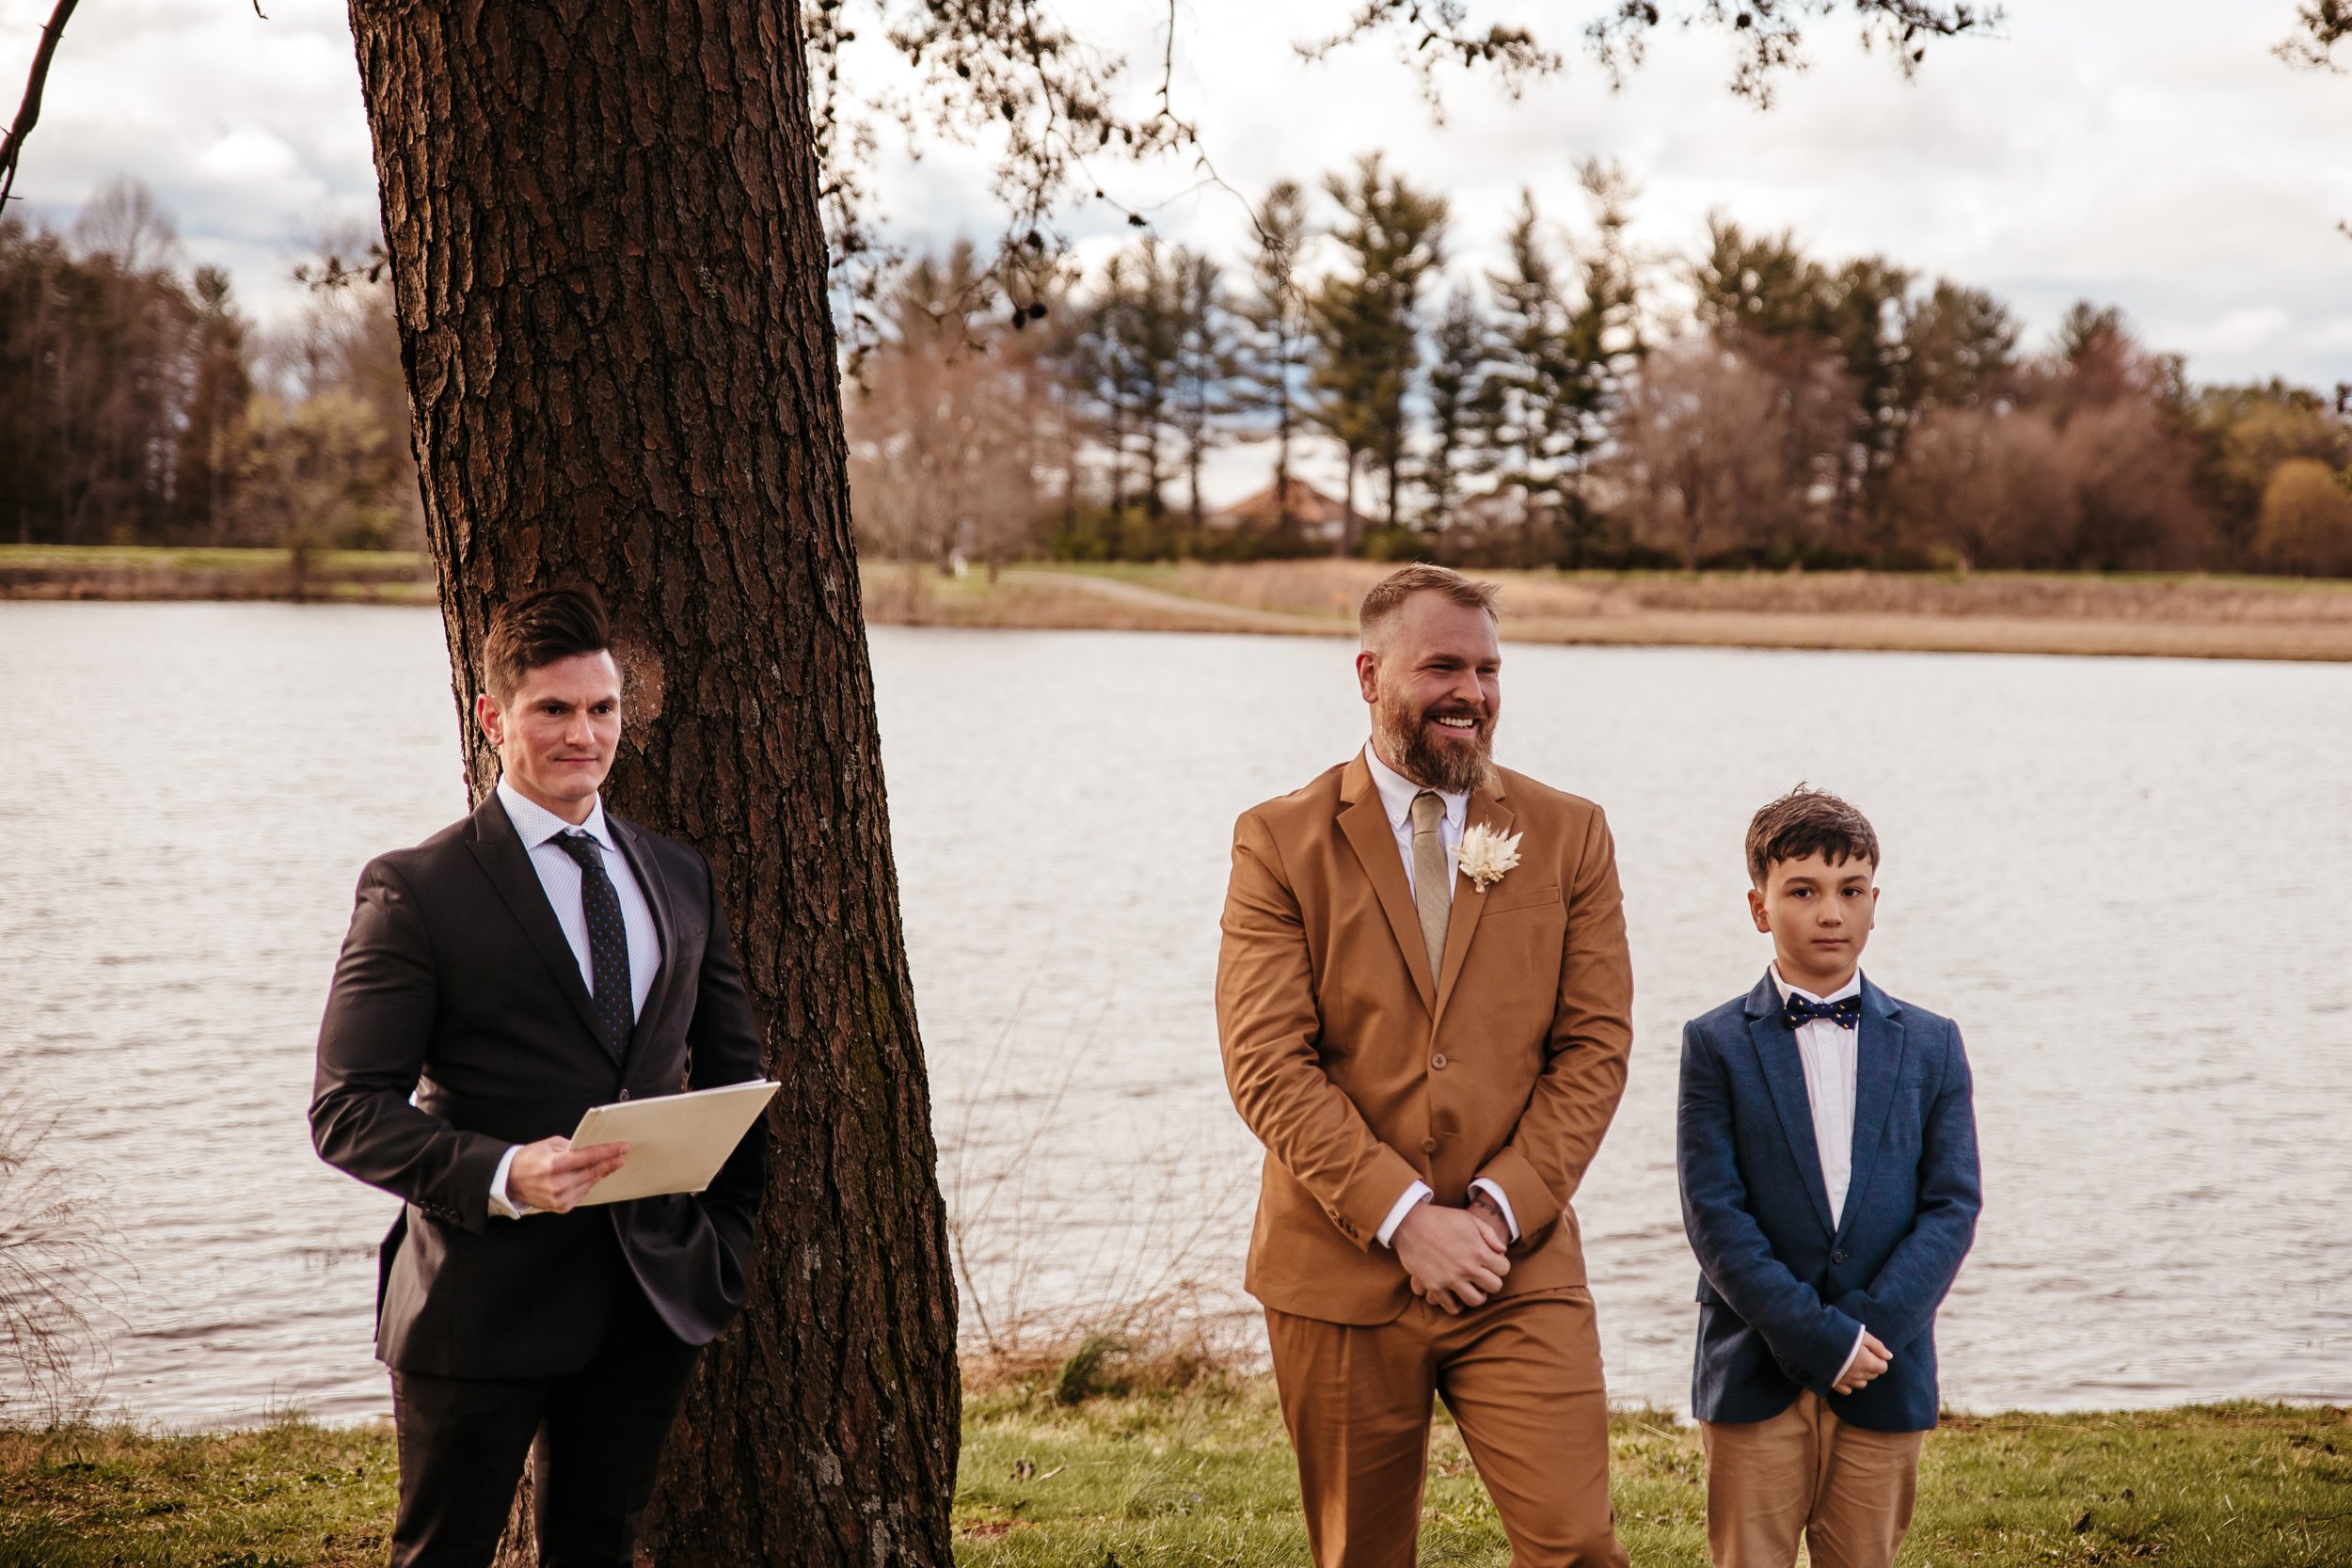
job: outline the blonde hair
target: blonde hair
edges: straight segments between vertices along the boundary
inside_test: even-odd
[[[1501,589],[1494,583],[1471,578],[1449,568],[1426,563],[1415,563],[1402,567],[1375,584],[1362,599],[1359,612],[1359,641],[1369,648],[1378,628],[1394,617],[1411,596],[1432,592],[1463,608],[1482,610],[1491,619],[1499,621],[1498,602]]]

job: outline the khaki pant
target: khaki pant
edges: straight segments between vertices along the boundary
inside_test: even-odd
[[[1812,1568],[1890,1568],[1911,1522],[1923,1433],[1884,1433],[1840,1422],[1817,1394],[1805,1390],[1788,1409],[1763,1422],[1732,1424],[1700,1423],[1708,1462],[1708,1535],[1715,1568],[1792,1568],[1801,1533],[1806,1538]]]
[[[1415,1558],[1434,1397],[1444,1398],[1512,1545],[1512,1568],[1627,1568],[1609,1501],[1607,1410],[1593,1304],[1581,1289],[1506,1297],[1454,1317],[1416,1300],[1391,1323],[1358,1327],[1267,1310],[1268,1333],[1280,1402],[1298,1460],[1311,1556],[1318,1568],[1409,1568]]]

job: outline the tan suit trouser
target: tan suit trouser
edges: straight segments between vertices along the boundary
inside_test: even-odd
[[[1715,1568],[1792,1568],[1801,1533],[1807,1539],[1811,1568],[1890,1568],[1912,1520],[1923,1433],[1882,1433],[1842,1423],[1812,1391],[1804,1391],[1789,1408],[1766,1421],[1736,1424],[1700,1423],[1708,1462],[1708,1534]]]
[[[1609,1501],[1607,1410],[1593,1304],[1583,1290],[1508,1296],[1454,1317],[1417,1300],[1393,1323],[1368,1326],[1339,1324],[1267,1309],[1268,1332],[1280,1402],[1298,1460],[1311,1555],[1318,1568],[1407,1568],[1414,1563],[1434,1397],[1443,1396],[1511,1543],[1513,1568],[1627,1568]]]

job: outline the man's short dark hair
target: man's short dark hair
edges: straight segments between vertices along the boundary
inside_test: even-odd
[[[610,621],[603,601],[593,588],[583,585],[564,585],[536,591],[506,603],[493,613],[483,651],[484,681],[493,697],[502,704],[512,699],[530,671],[576,656],[611,650]]]
[[[1874,873],[1881,863],[1879,843],[1869,821],[1855,808],[1837,796],[1802,784],[1756,811],[1748,828],[1745,848],[1753,886],[1764,889],[1772,865],[1820,854],[1832,865],[1853,860],[1868,863]]]

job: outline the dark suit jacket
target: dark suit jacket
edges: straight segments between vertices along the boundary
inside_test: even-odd
[[[1692,1401],[1701,1421],[1756,1422],[1781,1413],[1804,1387],[1823,1396],[1841,1421],[1883,1432],[1925,1431],[1936,1425],[1938,1403],[1933,1320],[1972,1241],[1981,1199],[1969,1069],[1957,1027],[1947,1018],[1898,1002],[1864,979],[1851,1180],[1841,1214],[1830,1214],[1801,1057],[1769,973],[1753,991],[1685,1025],[1677,1123],[1677,1154],[1685,1228],[1703,1269]],[[1864,1325],[1894,1353],[1891,1370],[1851,1396],[1829,1392]]]
[[[551,1377],[584,1367],[602,1338],[615,1291],[633,1275],[665,1323],[687,1343],[707,1343],[739,1307],[763,1178],[764,1136],[755,1126],[704,1195],[657,1197],[512,1220],[489,1215],[488,1186],[507,1147],[571,1132],[587,1108],[619,1100],[743,1082],[761,1076],[760,1039],[707,864],[697,852],[611,816],[606,820],[645,895],[660,937],[663,959],[624,1053],[614,1055],[592,1028],[589,992],[524,846],[494,794],[466,820],[365,867],[322,1025],[310,1117],[316,1149],[326,1162],[406,1201],[381,1251],[377,1354],[393,1370],[454,1376]]]

